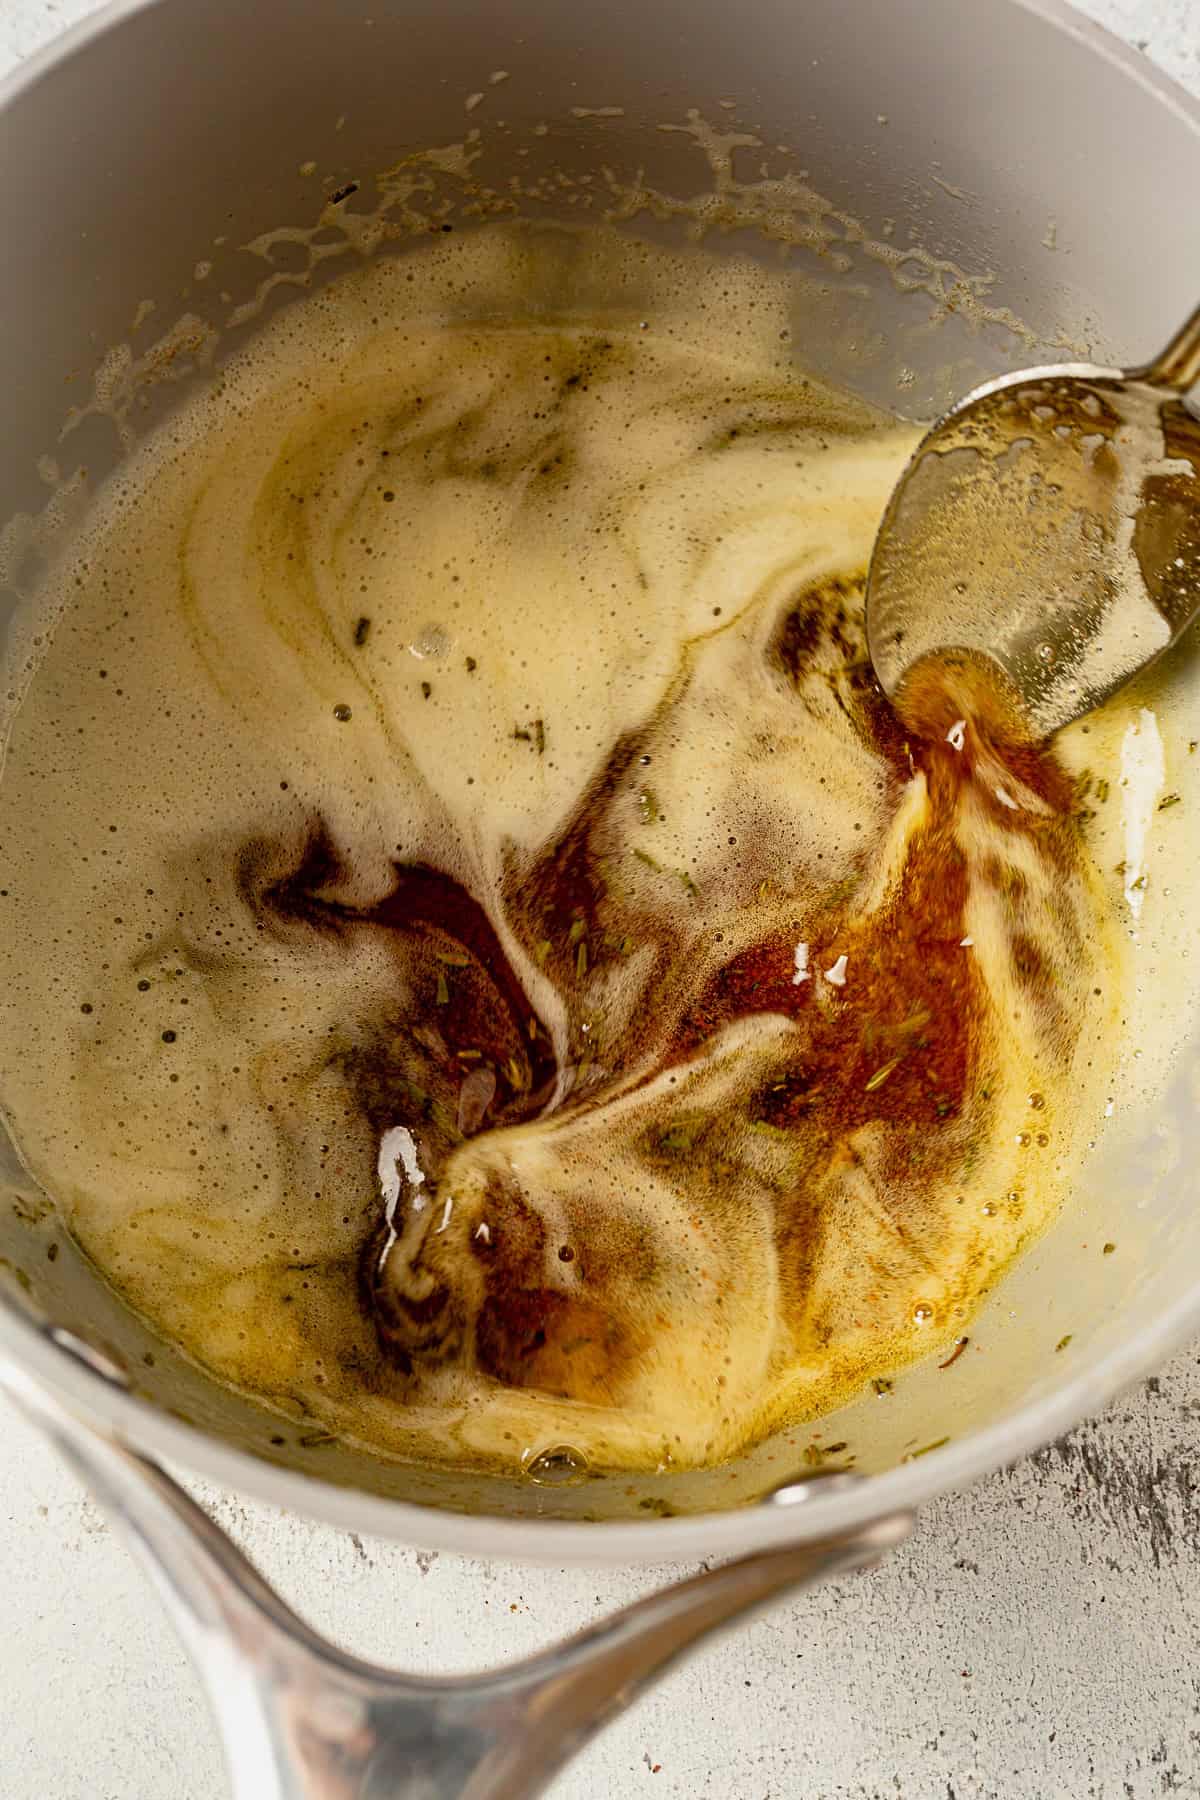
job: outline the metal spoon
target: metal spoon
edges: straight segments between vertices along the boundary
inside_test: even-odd
[[[869,572],[866,601],[868,645],[875,672],[889,698],[895,699],[909,670],[926,654],[961,649],[991,657],[1008,676],[1033,727],[1047,735],[1100,703],[1172,644],[1200,609],[1200,424],[1181,399],[1200,378],[1200,308],[1158,357],[1143,367],[1122,371],[1082,364],[1042,367],[1001,378],[975,389],[926,434],[897,485],[880,526]]]

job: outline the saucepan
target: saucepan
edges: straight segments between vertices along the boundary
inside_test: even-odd
[[[515,212],[552,220],[608,214],[621,229],[670,240],[704,228],[707,244],[792,265],[806,286],[804,360],[882,403],[919,418],[1006,368],[1085,353],[1104,364],[1134,365],[1167,337],[1200,292],[1200,244],[1185,207],[1200,188],[1200,110],[1145,63],[1053,0],[744,0],[733,9],[677,0],[578,7],[561,0],[255,0],[123,0],[23,67],[0,92],[2,310],[0,495],[8,617],[18,617],[48,544],[141,434],[213,373],[262,318],[366,254],[401,255],[432,218],[460,230]],[[150,1335],[84,1260],[7,1144],[0,1256],[2,1378],[129,1534],[207,1678],[237,1793],[249,1797],[533,1793],[577,1745],[694,1642],[792,1588],[869,1562],[904,1536],[920,1503],[1044,1444],[1152,1366],[1200,1322],[1200,1211],[1193,1203],[1200,1040],[1179,1045],[1161,1101],[1095,1146],[1071,1207],[990,1296],[971,1330],[980,1353],[918,1368],[809,1433],[786,1433],[721,1471],[563,1485],[448,1476],[380,1461],[230,1394]],[[468,1680],[419,1681],[374,1668],[324,1644],[288,1610],[163,1469],[171,1462],[333,1524],[475,1556],[638,1564],[704,1558],[709,1570],[528,1663]],[[854,1443],[853,1468],[821,1448]]]

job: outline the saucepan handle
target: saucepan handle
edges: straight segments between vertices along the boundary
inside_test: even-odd
[[[294,1614],[235,1546],[162,1468],[76,1416],[23,1370],[12,1365],[0,1372],[5,1386],[92,1491],[149,1575],[203,1679],[224,1746],[235,1800],[523,1800],[537,1793],[582,1745],[700,1642],[796,1590],[869,1565],[909,1534],[912,1517],[898,1514],[838,1538],[775,1548],[711,1570],[649,1596],[525,1663],[471,1677],[433,1680],[393,1673],[348,1655],[322,1639]],[[81,1357],[97,1367],[86,1346],[71,1344]]]

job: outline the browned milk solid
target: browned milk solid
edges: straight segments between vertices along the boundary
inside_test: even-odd
[[[113,482],[41,607],[59,622],[13,726],[0,803],[5,918],[2,1094],[24,1154],[84,1247],[138,1311],[225,1381],[390,1454],[516,1466],[527,1446],[564,1441],[604,1466],[690,1464],[725,1455],[949,1340],[1002,1267],[1058,1207],[1110,1094],[1132,995],[1113,848],[1090,854],[1059,783],[986,771],[946,800],[947,744],[915,759],[878,708],[863,658],[860,583],[878,518],[917,433],[795,371],[787,283],[747,263],[645,250],[614,238],[496,229],[359,271],[284,313]],[[1127,712],[1094,735],[1114,787]],[[953,903],[934,918],[937,856],[954,864]]]

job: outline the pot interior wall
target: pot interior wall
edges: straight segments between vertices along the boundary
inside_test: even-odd
[[[279,225],[314,226],[329,195],[358,182],[341,207],[365,215],[380,203],[379,172],[430,146],[470,145],[469,180],[442,169],[422,205],[447,207],[443,223],[470,230],[502,201],[527,215],[576,223],[603,213],[613,185],[687,198],[712,189],[713,168],[687,125],[689,114],[757,140],[733,151],[737,179],[799,178],[827,202],[814,235],[764,214],[761,228],[713,233],[708,243],[789,262],[810,278],[797,353],[807,364],[911,415],[927,415],[975,380],[1072,347],[1127,360],[1150,352],[1200,291],[1200,238],[1178,239],[1178,197],[1200,186],[1200,134],[1080,22],[1068,28],[1004,0],[951,9],[933,0],[759,1],[700,13],[677,0],[581,9],[552,0],[472,6],[469,0],[377,0],[369,19],[330,0],[161,0],[64,55],[0,110],[0,161],[24,174],[0,191],[0,369],[9,426],[0,447],[0,519],[45,504],[37,458],[52,454],[65,475],[86,464],[90,492],[122,454],[110,419],[92,417],[59,444],[66,406],[86,403],[103,352],[129,343],[131,361],[184,312],[216,333],[212,361],[178,345],[149,366],[132,414],[140,431],[164,415],[254,328],[230,321],[267,275],[329,280],[357,257],[336,217],[319,236],[328,260],[284,244],[269,264],[244,246]],[[885,1407],[873,1395],[822,1426],[824,1442],[850,1442],[861,1470],[887,1469],[910,1451],[971,1430],[1041,1396],[1148,1325],[1187,1294],[1200,1237],[1189,1199],[1197,1057],[1189,1050],[1163,1112],[1088,1170],[1081,1200],[994,1296],[977,1328],[989,1354],[904,1376]],[[151,1336],[94,1276],[12,1158],[0,1231],[1,1270],[17,1301],[117,1346],[146,1398],[268,1459],[379,1493],[474,1510],[615,1516],[731,1505],[805,1469],[806,1430],[789,1434],[733,1470],[550,1492],[385,1465],[225,1393]],[[679,238],[689,221],[641,210],[622,229]],[[977,302],[1011,311],[1028,332],[980,321]],[[1122,1256],[1078,1258],[1074,1245],[1115,1239]],[[1169,679],[1192,680],[1192,644],[1183,646]],[[295,297],[286,282],[272,291],[258,317]],[[381,253],[404,254],[403,233]]]

